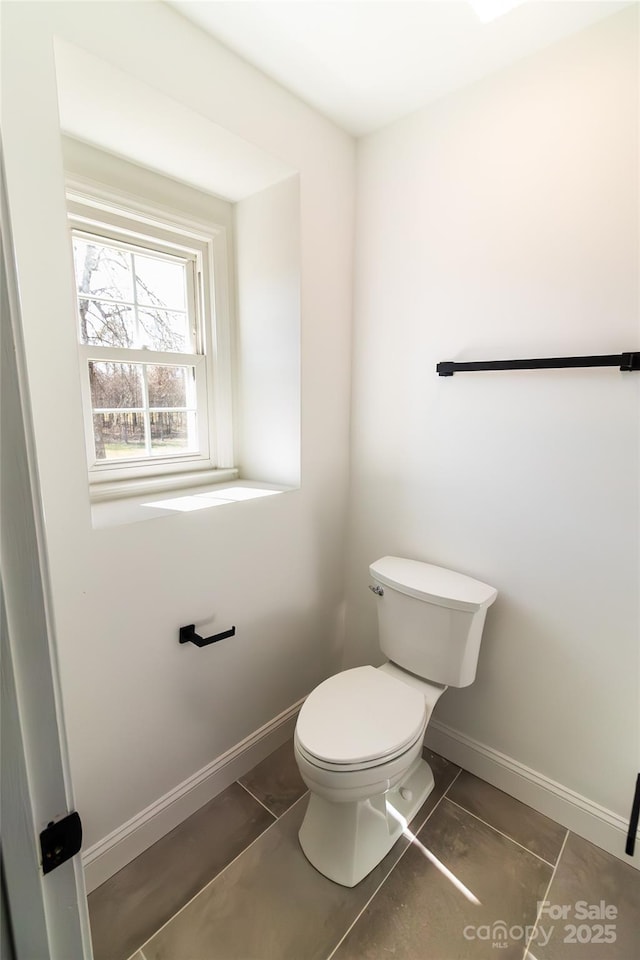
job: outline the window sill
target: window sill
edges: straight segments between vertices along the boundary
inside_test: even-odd
[[[157,490],[155,494],[141,493],[135,496],[121,497],[117,499],[94,501],[91,509],[93,529],[129,524],[152,519],[175,516],[179,513],[207,510],[217,507],[228,506],[289,491],[294,488],[252,481],[234,480],[232,482],[200,484],[176,488],[174,483],[171,489]]]

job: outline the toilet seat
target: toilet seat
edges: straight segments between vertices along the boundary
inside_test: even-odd
[[[422,741],[426,724],[411,743],[397,751],[379,758],[359,763],[334,763],[317,757],[309,753],[301,746],[297,736],[294,737],[294,745],[298,755],[307,760],[308,763],[321,770],[332,773],[347,773],[372,770],[385,766],[409,753],[418,741]]]
[[[296,746],[309,762],[320,768],[342,772],[362,770],[386,763],[410,750],[424,734],[427,718],[425,699],[421,692],[370,665],[341,672],[325,681],[309,695],[300,712],[296,727]]]

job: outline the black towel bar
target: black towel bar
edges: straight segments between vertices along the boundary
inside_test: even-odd
[[[547,369],[616,366],[622,371],[640,371],[640,352],[626,352],[621,354],[611,355],[506,360],[463,362],[443,361],[436,364],[436,370],[439,376],[452,376],[456,372],[479,371]]]

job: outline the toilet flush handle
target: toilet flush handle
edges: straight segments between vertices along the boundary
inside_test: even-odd
[[[378,596],[383,596],[384,592],[383,588],[378,585],[369,585],[369,589],[375,594]]]

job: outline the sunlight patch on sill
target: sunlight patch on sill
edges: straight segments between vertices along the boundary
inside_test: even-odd
[[[91,509],[92,525],[94,529],[128,524],[224,506],[265,498],[297,488],[253,481],[233,481],[222,484],[218,484],[173,491],[174,495],[167,496],[169,491],[158,492],[158,499],[149,499],[149,493],[135,497],[104,502],[93,503]]]
[[[141,504],[142,507],[148,507],[187,512],[240,501],[259,498],[282,492],[282,490],[269,489],[257,487],[238,486],[213,491],[168,499],[153,501]]]

